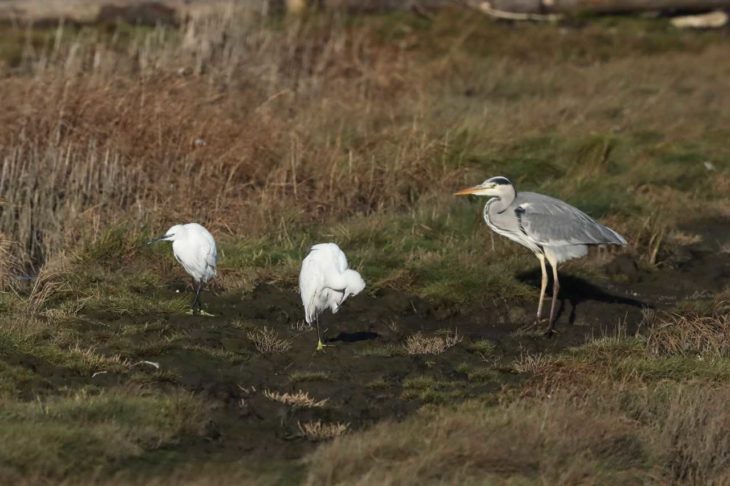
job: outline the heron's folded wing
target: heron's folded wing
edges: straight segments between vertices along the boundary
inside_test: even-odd
[[[625,240],[614,231],[598,223],[578,209],[560,200],[537,194],[528,193],[514,210],[520,224],[520,230],[537,244],[554,246],[588,244],[625,244]]]

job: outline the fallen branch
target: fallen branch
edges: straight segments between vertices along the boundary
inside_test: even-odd
[[[730,0],[466,0],[468,4],[495,18],[514,20],[527,20],[550,21],[559,19],[561,15],[567,15],[581,13],[606,14],[616,14],[650,12],[704,12],[713,10],[730,8]]]
[[[481,1],[478,7],[481,11],[492,17],[499,19],[514,20],[547,21],[553,22],[560,20],[563,16],[560,14],[543,14],[533,13],[513,12],[494,8],[489,1]]]

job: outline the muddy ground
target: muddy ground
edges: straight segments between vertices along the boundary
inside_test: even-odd
[[[535,286],[534,298],[516,304],[496,299],[460,307],[440,307],[394,290],[385,289],[363,294],[347,302],[339,314],[322,318],[330,346],[323,352],[315,352],[316,333],[303,326],[299,294],[263,284],[247,295],[205,293],[205,305],[216,317],[87,315],[74,324],[99,353],[122,356],[155,387],[181,387],[206,398],[211,419],[202,438],[190,439],[114,467],[119,475],[165,475],[180,464],[244,462],[264,468],[287,461],[296,476],[300,459],[318,444],[301,433],[299,423],[318,420],[347,424],[350,430],[359,430],[386,419],[400,420],[425,404],[458,402],[471,397],[495,398],[498,390],[522,379],[512,365],[527,353],[553,353],[603,335],[636,331],[642,320],[643,308],[669,309],[684,299],[708,297],[730,284],[730,265],[728,220],[699,223],[689,228],[703,239],[676,251],[671,261],[655,271],[642,271],[629,255],[617,255],[602,267],[605,277],[589,280],[572,276],[569,268],[563,274],[557,337],[547,340],[533,323],[540,272],[515,276]],[[28,364],[47,379],[26,384],[28,398],[55,389],[92,383],[102,388],[128,383],[129,373],[101,370],[93,377],[48,366],[37,360]],[[441,355],[409,355],[404,348],[405,339],[418,331],[429,336],[456,330],[463,340]],[[256,350],[247,333],[266,326],[289,340],[292,348],[283,353],[263,354]],[[301,389],[317,400],[328,399],[322,408],[293,408],[267,398],[264,392],[295,392]],[[188,290],[182,281],[158,291],[160,298],[175,298]],[[159,363],[159,370],[142,362]]]

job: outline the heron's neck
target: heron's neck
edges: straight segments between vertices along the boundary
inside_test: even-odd
[[[485,221],[488,221],[492,215],[499,214],[505,211],[513,202],[516,196],[516,193],[513,188],[512,191],[502,195],[494,197],[488,200],[484,208],[483,215]]]

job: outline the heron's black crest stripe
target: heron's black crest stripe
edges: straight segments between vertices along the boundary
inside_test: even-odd
[[[512,185],[511,180],[510,182],[507,178],[500,176],[496,177],[490,178],[490,182],[494,183],[498,185]]]

